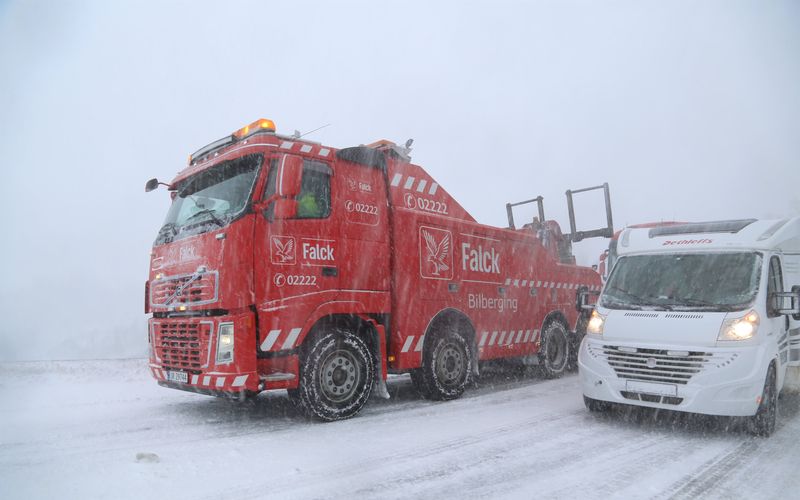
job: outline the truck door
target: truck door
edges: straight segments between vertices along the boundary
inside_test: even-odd
[[[270,203],[256,219],[254,254],[254,288],[256,304],[331,290],[339,290],[338,267],[340,263],[338,225],[332,219],[334,199],[331,188],[334,173],[329,163],[310,159],[302,159],[302,179],[300,191],[294,198],[297,213],[290,215],[276,213],[277,202]],[[267,201],[275,198],[281,162],[289,154],[271,161],[262,201]]]

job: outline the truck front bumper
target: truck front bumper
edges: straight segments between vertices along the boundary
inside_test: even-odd
[[[262,389],[257,372],[255,354],[251,346],[255,344],[254,318],[250,311],[243,314],[208,317],[150,318],[148,327],[151,346],[149,367],[152,375],[162,386],[206,394],[239,397],[243,394],[256,393]],[[233,324],[234,347],[233,360],[217,363],[217,343],[221,325]]]

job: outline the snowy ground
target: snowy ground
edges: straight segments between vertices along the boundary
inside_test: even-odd
[[[390,385],[391,401],[373,399],[357,418],[329,424],[311,423],[299,415],[280,392],[263,395],[250,402],[238,403],[158,387],[146,373],[144,360],[0,364],[0,498],[167,498],[171,499],[334,498],[797,498],[800,493],[800,396],[783,397],[778,432],[770,439],[751,438],[731,420],[688,418],[678,414],[619,410],[599,417],[584,410],[575,374],[551,381],[499,370],[486,377],[460,400],[440,404],[417,399],[407,377],[397,377]]]

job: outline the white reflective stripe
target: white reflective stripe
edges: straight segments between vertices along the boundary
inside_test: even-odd
[[[507,333],[506,331],[502,331],[499,339],[497,345],[500,346],[504,344],[504,340]]]
[[[530,288],[533,288],[534,287],[534,283],[535,282],[531,281],[529,283]]]
[[[423,179],[421,179],[418,184],[416,191],[421,193],[425,191],[424,190],[427,184],[427,180]]]
[[[281,350],[289,349],[293,347],[302,329],[303,328],[295,328],[290,331],[288,336],[281,347]]]
[[[323,157],[327,157],[328,153],[329,155],[330,150],[326,148],[321,148],[319,152],[319,155]]]
[[[479,345],[481,347],[485,345],[487,339],[488,333],[488,331],[484,331],[481,338]]]
[[[572,283],[569,286],[570,289],[574,289],[578,286],[576,284]]]
[[[515,341],[515,343],[520,343],[522,339],[523,335],[524,332],[521,329],[518,333],[517,337]]]
[[[208,386],[210,383],[211,377],[209,376],[204,376],[203,378],[202,385]]]
[[[410,189],[413,185],[415,181],[415,178],[410,176],[407,179],[405,184],[404,185],[404,189]]]
[[[491,339],[490,337],[489,344],[490,346],[494,345],[498,332],[497,331],[493,331],[495,332],[492,332]]]
[[[555,282],[550,282],[549,284],[549,288],[554,288],[556,284]]]
[[[402,174],[398,173],[396,173],[393,178],[390,184],[393,187],[397,187],[402,179]]]
[[[562,288],[562,283],[558,283],[556,287],[558,289]]]
[[[506,287],[507,286],[510,285],[512,280],[511,278],[507,278],[505,282]]]
[[[527,343],[529,339],[531,332],[530,330],[526,330],[524,333],[524,336],[522,340],[523,343]]]
[[[435,182],[433,182],[430,187],[429,191],[429,195],[435,195],[435,192],[436,194],[438,188],[438,184]]]
[[[216,382],[216,387],[220,388],[224,386],[226,378],[224,377],[217,377]]]
[[[282,142],[280,147],[283,149],[291,149],[293,145],[293,143],[291,142],[286,141]]]
[[[312,146],[308,145],[303,145],[300,149],[301,152],[306,153],[310,152],[312,148]]]
[[[515,287],[519,287],[519,279],[515,279],[514,281],[514,285]]]
[[[528,281],[529,280],[524,280],[521,282],[521,286],[524,287],[527,285]]]
[[[531,342],[534,342],[538,337],[540,331],[538,329],[534,329],[536,330],[533,330],[533,334],[531,340]]]
[[[232,384],[233,387],[239,387],[244,385],[249,376],[250,375],[240,375],[235,378]]]
[[[261,351],[268,351],[272,348],[281,332],[281,330],[271,330],[268,334],[266,338],[261,345]]]
[[[414,336],[410,336],[406,338],[406,339],[401,350],[402,353],[408,352],[413,342]]]
[[[197,384],[199,377],[198,375],[193,375],[191,380],[191,384],[193,385],[197,385]]]
[[[418,352],[422,350],[424,342],[425,336],[426,335],[422,335],[419,339],[414,350],[416,352]]]
[[[536,283],[536,287],[540,287],[542,282],[541,281],[537,281]]]

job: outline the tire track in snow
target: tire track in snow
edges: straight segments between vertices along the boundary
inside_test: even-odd
[[[709,493],[730,475],[738,473],[744,463],[752,460],[753,452],[758,449],[759,445],[755,438],[751,437],[720,456],[715,457],[703,464],[698,472],[689,476],[685,476],[677,481],[663,494],[658,498],[679,499],[692,499],[704,496]]]

